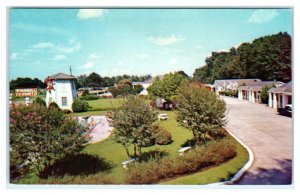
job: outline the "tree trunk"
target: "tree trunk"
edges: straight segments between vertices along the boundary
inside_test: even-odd
[[[128,149],[124,143],[123,145],[126,151],[128,158],[130,158],[130,154]]]
[[[134,143],[134,158],[138,157],[137,156],[136,149],[136,145]]]

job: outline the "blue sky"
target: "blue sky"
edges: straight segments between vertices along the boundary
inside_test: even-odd
[[[69,67],[72,66],[74,76],[96,72],[102,76],[112,76],[124,74],[132,74],[137,75],[150,74],[155,75],[164,74],[172,71],[181,70],[192,76],[195,69],[205,64],[205,58],[213,51],[226,50],[233,46],[237,46],[244,42],[249,42],[258,37],[277,33],[281,31],[292,33],[292,13],[290,9],[10,9],[9,42],[9,56],[10,80],[19,77],[36,77],[41,79],[59,72],[69,73]]]

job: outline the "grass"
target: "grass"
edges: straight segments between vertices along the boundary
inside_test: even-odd
[[[115,109],[119,107],[121,102],[122,102],[123,98],[113,98],[111,99],[100,99],[87,101],[89,105],[90,106],[89,111],[104,111],[111,110]]]
[[[236,157],[217,167],[214,167],[207,170],[196,173],[186,176],[182,176],[175,179],[170,180],[160,183],[165,185],[174,184],[205,184],[227,180],[239,170],[241,169],[243,165],[247,162],[248,158],[248,154],[245,148],[236,141],[237,149],[237,155]],[[101,142],[89,145],[83,150],[91,154],[96,154],[109,161],[114,162],[115,166],[111,170],[110,175],[117,184],[120,184],[124,183],[124,170],[120,164],[127,159],[125,149],[121,145],[114,142],[111,137]],[[186,129],[177,125],[175,118],[175,113],[166,111],[170,118],[166,121],[156,121],[159,125],[166,128],[172,135],[173,142],[171,144],[162,146],[155,145],[150,147],[143,148],[143,152],[155,149],[164,150],[171,155],[178,155],[178,150],[187,140],[192,138],[192,133]]]
[[[248,161],[248,154],[245,148],[243,148],[237,141],[237,156],[234,158],[216,167],[209,168],[209,169],[192,174],[178,177],[159,183],[163,185],[184,184],[205,184],[217,182],[229,179],[236,172]],[[100,142],[88,145],[84,148],[83,152],[96,155],[113,165],[109,172],[108,176],[112,178],[113,184],[125,184],[125,171],[122,167],[121,163],[128,159],[126,152],[122,145],[115,142],[110,135],[110,137]],[[167,113],[169,116],[169,120],[156,122],[158,125],[163,127],[171,133],[173,142],[168,145],[156,145],[146,148],[142,148],[142,152],[148,152],[146,151],[157,149],[161,151],[165,151],[171,155],[178,155],[178,150],[188,140],[192,138],[192,132],[178,125],[176,121],[174,112],[166,111],[159,113]],[[29,173],[18,183],[38,183],[38,178],[33,173]],[[93,100],[91,105],[100,108],[105,107],[101,104],[109,104],[111,99],[102,99],[98,100]],[[83,115],[103,115],[106,111],[88,111],[90,112],[79,113],[75,114],[78,116]],[[97,173],[90,176],[97,177]],[[117,102],[116,98],[111,102]],[[68,178],[65,175],[62,179]],[[131,152],[134,150],[130,147]]]
[[[114,142],[110,136],[109,138],[101,142],[93,144],[87,146],[84,150],[85,151],[90,154],[94,154],[98,155],[107,160],[113,162],[115,166],[111,170],[110,176],[111,176],[117,184],[122,184],[125,180],[124,175],[124,171],[125,171],[122,167],[121,163],[128,159],[125,150],[122,145]],[[172,112],[164,112],[169,114],[170,119],[166,121],[158,121],[157,123],[161,126],[165,127],[172,135],[173,142],[171,144],[162,146],[156,145],[142,149],[143,152],[156,149],[163,150],[167,151],[171,155],[178,155],[178,150],[185,141],[192,138],[192,133],[182,127],[178,126],[175,120],[175,114]],[[132,152],[132,147],[131,150]]]

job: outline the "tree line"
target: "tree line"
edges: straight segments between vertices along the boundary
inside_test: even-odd
[[[79,88],[86,87],[108,87],[113,86],[123,80],[129,80],[132,82],[142,82],[148,79],[152,78],[150,74],[140,76],[134,75],[128,75],[126,74],[117,76],[107,77],[108,76],[102,77],[98,74],[94,72],[92,72],[92,73],[88,75],[84,74],[77,77],[77,85],[75,85]]]
[[[285,82],[289,82],[291,79],[291,37],[287,32],[261,37],[255,40],[251,43],[243,43],[237,48],[233,47],[227,52],[222,51],[220,52],[212,52],[211,56],[206,58],[204,66],[196,69],[193,75],[193,79],[205,83],[213,83],[217,79],[236,79],[257,78],[263,80],[277,80]]]

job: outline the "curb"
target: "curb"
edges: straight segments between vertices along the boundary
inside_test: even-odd
[[[229,131],[227,129],[227,132],[241,144],[247,151],[249,155],[249,158],[246,164],[233,176],[230,180],[222,182],[207,184],[208,185],[231,185],[238,181],[244,174],[252,165],[254,161],[254,155],[251,149],[246,145],[238,138]]]

